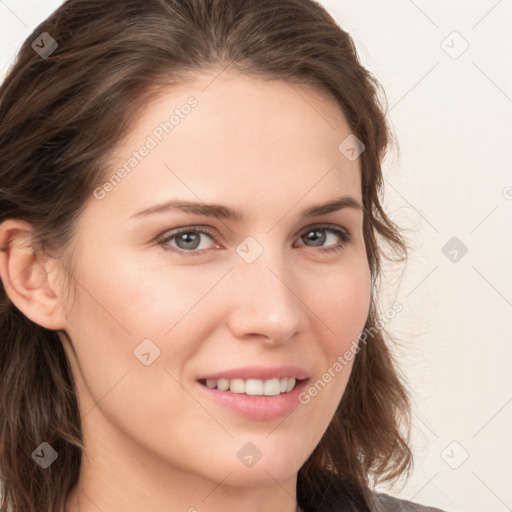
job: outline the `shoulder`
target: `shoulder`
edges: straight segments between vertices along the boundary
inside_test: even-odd
[[[441,509],[420,504],[403,499],[393,497],[384,493],[374,493],[369,496],[372,503],[374,512],[446,512]]]

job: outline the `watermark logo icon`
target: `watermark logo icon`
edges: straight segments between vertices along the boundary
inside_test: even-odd
[[[237,453],[237,457],[243,464],[249,468],[251,468],[262,458],[262,454],[260,450],[251,442],[247,442]]]
[[[365,150],[365,146],[363,142],[359,138],[353,134],[351,134],[342,141],[338,147],[338,150],[350,161],[355,161],[361,154]]]
[[[454,263],[459,262],[465,255],[468,251],[468,247],[457,237],[452,237],[442,248],[442,252],[448,259]]]
[[[43,32],[32,42],[31,46],[41,57],[45,59],[58,48],[58,44],[47,32]]]
[[[441,48],[453,59],[457,59],[468,49],[469,45],[468,41],[457,31],[452,31],[441,43]]]
[[[159,357],[161,352],[157,345],[150,339],[144,339],[134,350],[134,355],[146,366],[150,365]]]
[[[44,469],[48,468],[58,457],[58,453],[54,450],[50,444],[46,442],[42,442],[31,454],[32,458]]]
[[[252,236],[248,236],[237,246],[236,251],[239,256],[247,263],[251,263],[255,261],[263,252],[263,247]]]
[[[456,441],[452,441],[441,453],[441,457],[446,463],[449,466],[453,469],[458,469],[469,457],[469,453],[460,443]]]

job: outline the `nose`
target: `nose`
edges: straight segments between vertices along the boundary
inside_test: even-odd
[[[236,261],[235,266],[230,272],[228,293],[230,297],[228,317],[228,325],[233,335],[240,339],[259,337],[268,344],[282,344],[293,338],[298,333],[305,329],[307,325],[307,316],[305,312],[308,308],[301,285],[305,280],[297,278],[298,273],[287,267],[281,253],[276,252],[272,254],[269,250],[265,250],[252,264],[241,259]]]

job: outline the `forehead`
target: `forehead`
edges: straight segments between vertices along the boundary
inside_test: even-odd
[[[160,95],[146,106],[132,125],[130,133],[114,151],[110,164],[111,175],[134,157],[133,153],[144,146],[151,147],[108,196],[110,201],[118,200],[120,208],[132,214],[135,206],[143,207],[155,202],[173,197],[249,206],[248,200],[260,207],[280,199],[282,207],[290,207],[309,194],[311,203],[345,194],[361,199],[360,176],[360,159],[350,161],[339,149],[340,144],[352,132],[338,103],[325,91],[306,85],[243,75],[231,72],[198,74],[193,80],[161,91]]]

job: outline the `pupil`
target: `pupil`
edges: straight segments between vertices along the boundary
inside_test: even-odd
[[[318,242],[315,244],[319,246],[323,245],[323,244],[325,237],[325,233],[319,230],[313,230],[309,232],[307,236],[308,240],[314,242]],[[313,233],[315,235],[311,236],[309,236]],[[316,240],[314,239],[317,238]]]
[[[190,239],[192,239],[192,243],[193,247],[191,247],[188,245],[185,246],[180,248],[192,249],[196,248],[199,235],[200,234],[194,233],[183,233],[178,239],[186,244],[190,244]],[[194,245],[194,240],[196,243],[195,247]]]

